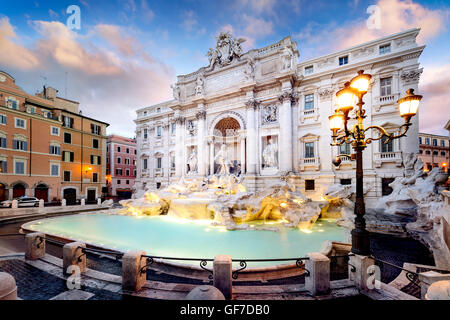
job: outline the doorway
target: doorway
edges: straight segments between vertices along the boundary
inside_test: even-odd
[[[76,189],[72,188],[66,188],[68,189],[64,189],[63,193],[63,197],[66,201],[66,205],[75,205],[76,203]]]

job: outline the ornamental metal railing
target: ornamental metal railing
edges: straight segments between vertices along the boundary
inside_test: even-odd
[[[307,257],[299,257],[297,258],[291,258],[269,259],[232,259],[232,262],[238,262],[239,264],[239,268],[233,271],[232,272],[232,278],[235,280],[239,279],[238,278],[238,274],[247,268],[247,263],[260,262],[276,262],[291,261],[295,261],[296,266],[301,269],[304,270],[305,277],[309,277],[310,273],[309,270],[306,269],[304,260],[309,260],[309,258]]]

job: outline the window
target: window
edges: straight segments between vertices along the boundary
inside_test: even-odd
[[[156,110],[157,113],[160,113],[161,112],[161,108],[159,106]]]
[[[147,111],[144,111],[143,114],[145,117],[147,115]]]
[[[121,180],[119,178],[117,181],[117,184],[121,184]]]
[[[380,92],[381,96],[385,96],[393,94],[392,93],[392,77],[386,77],[388,78],[384,78],[380,79]]]
[[[26,121],[24,119],[16,118],[15,119],[15,127],[18,128],[26,129]]]
[[[27,141],[19,140],[13,140],[13,149],[18,150],[26,151],[27,149]]]
[[[383,136],[384,137],[380,140],[381,146],[381,152],[393,152],[393,141],[391,141],[388,143],[386,143],[387,137]]]
[[[136,177],[137,172],[135,169],[133,172],[134,177],[135,175]]]
[[[423,154],[423,150],[421,148],[419,151],[419,154]]]
[[[116,168],[116,175],[118,175],[122,176],[123,174],[123,170],[120,168]]]
[[[419,137],[419,144],[422,144],[422,137]]]
[[[92,181],[94,182],[98,182],[98,173],[93,173],[92,177]]]
[[[51,118],[51,112],[50,112],[46,110],[42,110],[42,116],[46,118]]]
[[[3,115],[0,115],[0,124],[6,125],[7,123],[7,116]]]
[[[64,143],[70,144],[72,143],[71,134],[72,133],[69,133],[65,132],[64,135]]]
[[[128,148],[126,148],[126,153],[129,154],[130,153],[130,149]]]
[[[310,66],[305,67],[305,75],[308,75],[313,73],[313,67],[312,65]]]
[[[446,152],[445,151],[441,151],[441,156],[446,156]]]
[[[430,171],[432,170],[432,165],[429,163],[427,163],[427,170]]]
[[[393,190],[389,185],[391,183],[396,179],[393,178],[383,178],[381,179],[382,187],[382,196],[385,196],[391,194]]]
[[[126,184],[129,185],[129,182],[131,181],[127,180],[126,179]]]
[[[117,148],[117,152],[121,153],[119,152],[121,152],[121,147],[119,145]]]
[[[347,56],[339,57],[339,63],[340,67],[342,65],[348,64],[348,54]]]
[[[342,154],[350,155],[351,153],[351,145],[347,143],[342,143],[344,144],[340,145],[339,149],[339,153]]]
[[[433,146],[437,146],[438,142],[437,144],[437,139],[434,139],[432,140]]]
[[[137,162],[136,164],[136,159],[133,159],[133,166],[136,166]]]
[[[95,124],[91,124],[91,132],[95,134],[100,135],[101,131],[101,127],[100,126]]]
[[[15,110],[18,110],[18,102],[16,100],[8,98],[6,103],[7,107]]]
[[[6,148],[7,146],[7,138],[5,137],[0,137],[0,148]]]
[[[445,147],[445,140],[440,140],[441,144],[441,147]]]
[[[162,168],[162,159],[163,158],[159,157],[157,159],[157,168],[160,169]]]
[[[15,160],[15,174],[25,174],[25,161],[23,160]]]
[[[99,147],[99,140],[97,139],[93,139],[92,142],[93,148],[98,149]]]
[[[438,151],[433,151],[433,155],[438,155]]]
[[[391,48],[390,44],[384,44],[386,45],[381,45],[379,48],[379,53],[380,55],[383,54],[389,53]]]
[[[126,169],[125,173],[126,171],[126,176],[130,176],[130,171],[131,170],[127,169]]]
[[[161,182],[157,182],[156,184],[156,188],[159,189],[161,188]]]
[[[36,108],[34,106],[30,106],[27,108],[27,112],[33,114],[37,113],[36,112]]]
[[[50,145],[50,149],[49,153],[53,155],[61,155],[61,150],[60,146],[54,145]]]
[[[59,164],[51,164],[50,167],[50,172],[51,176],[59,176],[59,168],[60,168]]]
[[[430,145],[430,138],[425,138],[425,143],[426,145]]]
[[[63,127],[72,128],[73,128],[74,120],[73,118],[65,116],[62,116]]]
[[[67,182],[71,181],[71,171],[64,171],[63,174],[63,181]]]
[[[145,129],[143,131],[143,138],[146,139],[148,138],[148,131],[149,130]]]
[[[136,155],[137,154],[137,150],[134,150],[134,154]]]
[[[340,179],[340,184],[343,185],[351,185],[351,181],[352,183],[351,179],[347,179],[349,178],[345,179]]]
[[[426,150],[425,152],[427,155],[431,155],[431,151],[430,150]]]
[[[0,173],[7,173],[7,161],[5,160],[0,160]]]
[[[305,180],[305,189],[306,191],[310,191],[315,190],[315,180]]]
[[[314,142],[308,142],[306,143],[305,144],[305,158],[314,158]]]
[[[64,162],[74,162],[74,152],[67,151],[63,151],[62,158]]]
[[[161,126],[157,126],[157,136],[160,137],[162,136],[162,127]]]
[[[176,132],[176,123],[171,123],[171,133],[173,136]]]
[[[117,158],[116,161],[117,159],[117,164],[121,164],[121,157],[117,157]]]
[[[125,158],[124,160],[124,164],[125,164],[129,165],[130,163],[130,159],[129,158]]]
[[[51,135],[58,136],[59,136],[59,129],[60,128],[56,127],[51,126]]]
[[[91,155],[90,158],[91,164],[98,165],[102,164],[101,163],[101,157],[97,155]]]
[[[170,162],[171,168],[175,168],[175,156],[171,156],[170,158]]]
[[[307,94],[309,95],[305,95],[305,101],[304,110],[309,110],[314,109],[314,94]]]
[[[147,168],[148,163],[148,159],[143,159],[143,169],[146,170]]]

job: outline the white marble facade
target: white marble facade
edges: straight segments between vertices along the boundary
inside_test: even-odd
[[[177,83],[172,86],[174,99],[169,101],[137,110],[136,129],[138,154],[136,188],[154,188],[163,187],[183,176],[206,176],[220,171],[224,151],[232,173],[243,175],[248,189],[257,190],[280,178],[282,174],[292,172],[301,191],[311,198],[320,198],[323,191],[331,183],[355,183],[355,164],[347,159],[335,168],[330,161],[339,153],[352,153],[351,148],[332,147],[328,119],[336,107],[335,93],[361,69],[373,76],[371,89],[364,97],[366,113],[365,125],[382,125],[392,132],[398,131],[403,119],[399,116],[396,101],[409,87],[418,92],[418,84],[422,69],[417,61],[424,48],[415,42],[420,29],[413,29],[310,60],[300,62],[297,44],[288,37],[262,48],[243,52],[241,46],[243,39],[234,39],[230,33],[222,33],[218,36],[216,48],[208,49],[209,65],[190,74],[178,76]],[[379,140],[369,145],[363,155],[368,206],[381,196],[387,181],[402,174],[402,153],[418,153],[418,117],[414,117],[408,135],[388,145],[382,145]]]

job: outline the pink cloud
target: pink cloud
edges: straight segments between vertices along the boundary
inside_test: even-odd
[[[137,45],[136,41],[132,37],[124,35],[124,31],[118,26],[114,25],[103,24],[99,24],[94,27],[97,33],[103,38],[108,41],[108,43],[115,47],[119,53],[129,56],[134,54],[136,50],[134,50]]]
[[[0,61],[1,65],[6,66],[11,66],[11,67],[23,70],[31,69],[37,67],[39,63],[38,59],[31,50],[28,49],[13,41],[17,39],[17,36],[12,25],[10,23],[8,17],[0,18]]]

